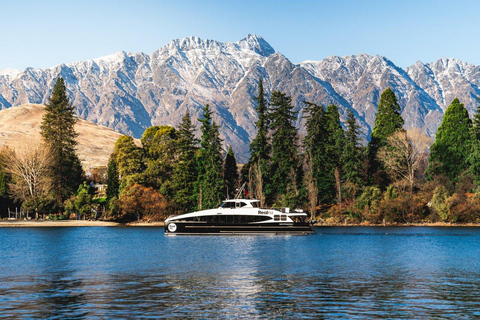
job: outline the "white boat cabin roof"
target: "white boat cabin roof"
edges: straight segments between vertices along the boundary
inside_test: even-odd
[[[229,208],[240,207],[245,208],[249,207],[258,208],[259,206],[260,200],[252,199],[231,199],[229,200],[224,200],[221,205],[220,207],[225,208]]]

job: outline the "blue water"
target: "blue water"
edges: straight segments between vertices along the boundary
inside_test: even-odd
[[[364,318],[480,318],[480,228],[366,228],[360,227],[338,228],[317,228],[314,236],[185,236],[165,237],[162,228],[4,228],[0,229],[0,318],[169,318],[275,319]]]

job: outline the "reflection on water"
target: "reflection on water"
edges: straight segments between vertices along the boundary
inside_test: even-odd
[[[164,237],[161,228],[49,228],[45,229],[0,229],[0,317],[39,318],[121,318],[129,317],[198,318],[372,318],[470,318],[480,316],[480,230],[473,228],[317,228],[315,235],[294,237],[282,236],[206,236]]]

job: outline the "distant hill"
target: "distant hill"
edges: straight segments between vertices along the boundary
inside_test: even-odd
[[[98,166],[106,166],[110,155],[113,151],[115,142],[122,135],[106,127],[94,124],[94,123],[79,119],[75,127],[76,131],[79,135],[77,139],[78,143],[77,152],[81,161],[85,171]],[[22,140],[33,138],[40,138],[40,126],[44,112],[44,106],[36,104],[28,104],[10,108],[4,110],[0,110],[0,147],[5,145],[12,146]]]

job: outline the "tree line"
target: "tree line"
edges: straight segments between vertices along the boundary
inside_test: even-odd
[[[52,92],[41,127],[42,143],[28,153],[8,148],[1,151],[0,196],[18,201],[34,212],[61,212],[93,215],[92,206],[103,206],[111,219],[126,221],[145,219],[160,220],[169,215],[216,207],[223,199],[234,196],[242,184],[246,186],[244,196],[259,199],[262,206],[300,208],[306,209],[314,220],[327,223],[362,223],[366,224],[432,222],[478,222],[480,209],[480,114],[480,103],[472,122],[462,103],[456,98],[447,109],[434,141],[419,129],[405,129],[400,107],[393,91],[388,87],[381,95],[370,141],[365,143],[353,111],[349,110],[343,124],[336,104],[324,106],[307,101],[302,105],[306,112],[305,134],[301,136],[296,126],[297,116],[291,97],[277,90],[267,96],[260,78],[255,103],[258,116],[255,124],[257,132],[250,145],[251,156],[247,164],[237,165],[232,147],[225,149],[209,105],[204,106],[200,117],[198,139],[195,122],[187,111],[178,127],[154,126],[146,129],[138,145],[132,137],[122,136],[117,141],[108,163],[106,199],[95,202],[82,174],[80,163],[75,153],[75,138],[73,108],[69,102],[63,80],[59,78]]]

